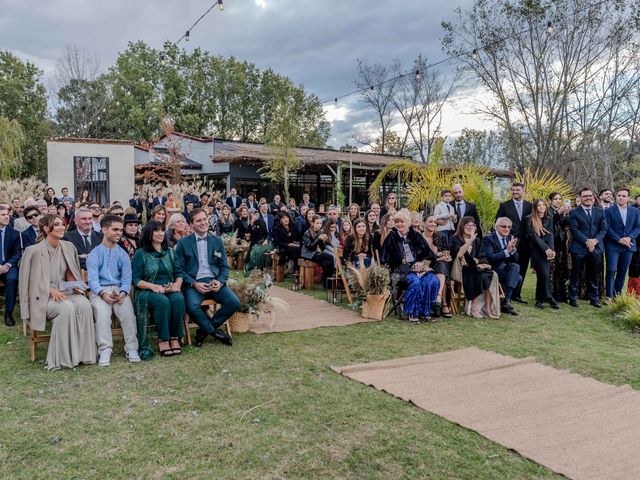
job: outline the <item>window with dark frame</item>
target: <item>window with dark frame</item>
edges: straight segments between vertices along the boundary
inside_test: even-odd
[[[110,203],[109,168],[109,157],[78,156],[74,156],[74,170],[75,198],[81,198],[81,193],[84,189],[89,191],[89,197],[92,202],[96,202],[100,204],[105,204]]]

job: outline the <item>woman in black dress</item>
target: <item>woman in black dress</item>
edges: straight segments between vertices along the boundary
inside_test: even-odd
[[[215,231],[217,236],[224,236],[229,234],[234,231],[234,222],[232,214],[231,209],[226,203],[221,208],[220,215],[215,227]]]
[[[234,223],[233,228],[236,233],[236,237],[238,241],[242,240],[246,241],[250,241],[251,237],[251,227],[248,208],[244,205],[241,205],[236,211],[237,217]]]
[[[327,243],[329,239],[328,235],[322,232],[323,226],[322,218],[316,214],[312,220],[310,229],[305,232],[302,242],[301,257],[307,260],[310,260],[322,266],[322,283],[326,286],[326,279],[332,276],[334,272],[334,258],[327,250]]]
[[[440,282],[440,288],[437,298],[436,303],[440,305],[441,315],[447,319],[452,317],[448,307],[447,294],[448,290],[446,287],[450,281],[451,258],[447,236],[442,232],[437,232],[438,223],[435,215],[431,214],[425,219],[424,226],[424,230],[422,234],[428,246],[437,259],[436,263],[432,267]]]
[[[553,309],[558,309],[559,305],[552,295],[552,287],[550,275],[551,265],[556,255],[554,248],[554,218],[548,214],[547,206],[544,200],[540,199],[534,199],[532,206],[532,213],[527,218],[527,238],[529,242],[531,257],[531,263],[536,273],[536,291],[535,295],[536,301],[535,306],[540,309],[544,308],[544,302],[548,301]]]
[[[549,214],[553,219],[553,232],[554,250],[557,254],[551,264],[551,271],[552,291],[554,299],[558,302],[566,302],[568,298],[569,265],[568,240],[569,233],[568,216],[571,209],[571,200],[565,201],[560,193],[554,192],[549,195],[550,206]]]
[[[484,295],[484,313],[490,318],[498,318],[497,314],[491,308],[493,301],[490,289],[494,273],[491,269],[486,258],[481,253],[481,240],[477,235],[477,228],[474,218],[466,216],[460,219],[457,230],[451,240],[450,254],[454,262],[458,259],[462,265],[462,285],[466,298],[471,301],[471,315],[478,319],[484,317],[478,309],[478,303],[481,295]]]
[[[300,256],[301,249],[299,239],[293,225],[293,220],[288,212],[281,211],[278,215],[277,225],[273,228],[274,242],[279,254],[279,265],[285,265],[289,260],[293,260],[293,271],[298,272],[298,260]]]

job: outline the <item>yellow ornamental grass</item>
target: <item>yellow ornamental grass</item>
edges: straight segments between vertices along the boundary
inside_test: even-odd
[[[538,170],[533,172],[528,168],[522,173],[517,173],[515,179],[518,182],[525,183],[525,198],[530,201],[540,198],[547,201],[549,195],[554,192],[558,192],[565,198],[570,198],[573,193],[573,189],[569,183],[561,176],[557,172],[553,172],[546,170]]]

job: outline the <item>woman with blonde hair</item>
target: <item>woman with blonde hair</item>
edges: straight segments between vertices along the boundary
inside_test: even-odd
[[[20,307],[22,319],[35,331],[45,331],[47,319],[51,321],[52,327],[45,364],[46,369],[73,368],[80,364],[91,364],[96,362],[97,351],[92,307],[80,285],[65,285],[66,282],[82,282],[82,278],[77,251],[72,243],[64,240],[65,226],[62,218],[57,215],[47,214],[40,219],[37,243],[25,249],[20,266],[19,277]]]
[[[347,218],[347,219],[351,221],[352,223],[359,218],[360,218],[360,207],[357,203],[353,203],[348,207]]]
[[[553,309],[559,309],[559,305],[552,295],[552,284],[550,274],[551,265],[556,255],[554,247],[554,221],[553,216],[549,215],[547,205],[545,201],[541,199],[534,199],[532,206],[532,213],[527,218],[527,237],[529,242],[531,255],[531,262],[536,274],[536,290],[535,297],[536,301],[535,306],[540,309],[544,308],[544,302],[548,302]]]
[[[167,223],[167,241],[170,248],[174,248],[179,240],[187,236],[191,233],[190,228],[183,214],[178,213],[174,213],[169,219]]]

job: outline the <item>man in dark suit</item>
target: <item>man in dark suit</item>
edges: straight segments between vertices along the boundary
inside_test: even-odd
[[[269,205],[269,213],[275,217],[279,213],[280,209],[284,204],[281,202],[281,198],[279,194],[275,194],[273,198],[273,202]]]
[[[314,202],[313,204],[310,200],[310,197],[308,193],[304,193],[302,199],[302,201],[299,206],[301,208],[302,206],[306,206],[309,208],[314,209],[315,207]]]
[[[29,225],[27,228],[20,233],[22,250],[36,243],[36,239],[39,231],[39,222],[41,215],[37,206],[32,205],[24,209],[24,217]]]
[[[17,295],[18,275],[18,266],[22,253],[19,233],[9,225],[11,218],[10,206],[3,202],[0,206],[0,278],[5,284],[5,308],[4,321],[6,326],[14,326],[13,312]]]
[[[231,188],[230,192],[230,196],[226,198],[225,202],[231,209],[233,214],[235,215],[236,211],[240,206],[242,203],[242,199],[241,197],[237,195],[237,191],[236,188]]]
[[[597,308],[601,307],[599,296],[599,277],[598,273],[602,262],[603,243],[607,230],[607,225],[604,211],[600,208],[594,206],[595,196],[589,188],[583,188],[579,193],[581,205],[570,211],[568,218],[569,226],[572,236],[569,251],[571,255],[572,265],[570,276],[569,297],[569,304],[574,307],[578,306],[577,302],[583,269],[586,268],[587,292],[591,305]]]
[[[141,217],[143,210],[143,203],[139,196],[139,192],[135,192],[134,191],[133,196],[130,200],[129,198],[129,203],[130,207],[134,208],[139,218]]]
[[[188,192],[183,195],[183,203],[185,206],[188,202],[192,202],[194,208],[199,208],[200,206],[200,199],[198,195],[194,193],[194,190],[192,185],[187,186],[187,191]]]
[[[457,229],[459,220],[465,216],[469,216],[473,218],[477,227],[476,233],[479,238],[482,238],[481,223],[475,204],[468,202],[464,199],[464,193],[461,185],[457,184],[453,186],[452,192],[454,199],[450,204],[453,206],[457,217],[454,223],[454,233]]]
[[[161,187],[156,190],[156,196],[153,198],[152,203],[152,208],[154,208],[159,205],[165,205],[167,201],[167,197],[166,197],[162,195],[163,191]]]
[[[519,303],[528,303],[521,298],[521,290],[529,267],[530,257],[529,248],[526,241],[526,234],[527,230],[526,217],[532,213],[532,204],[524,199],[524,184],[519,182],[514,182],[511,188],[512,199],[500,204],[495,218],[506,217],[510,219],[512,223],[511,234],[518,239],[518,244],[517,249],[519,258],[521,282],[514,292],[513,296],[513,300]]]
[[[102,234],[97,232],[93,227],[93,216],[91,210],[85,208],[81,208],[76,211],[75,217],[75,222],[77,229],[72,231],[67,231],[64,236],[64,239],[74,244],[78,253],[81,269],[86,270],[86,260],[91,250],[100,244],[102,240]]]
[[[637,238],[640,234],[640,212],[629,205],[630,191],[626,188],[619,188],[616,192],[616,205],[605,210],[605,217],[607,225],[607,231],[604,241],[606,260],[606,295],[610,298],[621,293],[633,254],[637,249]]]
[[[201,209],[194,209],[191,214],[191,225],[195,233],[183,238],[178,243],[176,249],[176,258],[183,275],[183,280],[182,288],[185,299],[186,311],[199,326],[195,340],[196,346],[202,346],[208,334],[225,344],[231,346],[232,342],[231,337],[218,328],[240,308],[240,301],[230,288],[226,286],[229,270],[226,253],[222,240],[218,237],[208,234],[208,220],[206,212]],[[211,319],[201,310],[201,304],[204,299],[213,299],[221,305]]]
[[[502,310],[513,315],[519,315],[515,311],[511,303],[512,297],[515,290],[521,283],[520,267],[517,249],[518,240],[510,232],[512,228],[512,223],[510,219],[506,217],[498,217],[495,226],[495,231],[483,237],[482,242],[482,253],[487,259],[492,268],[497,274],[504,291],[505,297],[502,303]]]
[[[259,211],[260,219],[262,219],[267,227],[269,241],[272,242],[273,238],[274,216],[269,212],[269,206],[266,202],[259,204]]]

